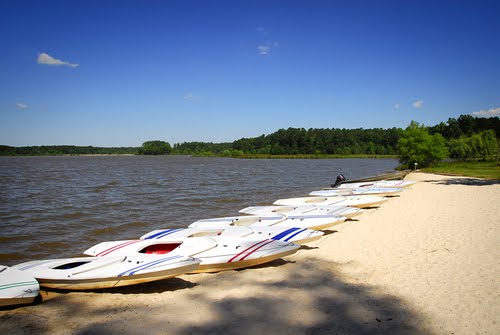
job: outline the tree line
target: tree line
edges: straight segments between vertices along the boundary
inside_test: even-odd
[[[175,154],[211,156],[210,155],[236,157],[244,155],[349,155],[363,154],[378,155],[401,155],[401,141],[408,143],[408,134],[412,133],[422,135],[422,131],[427,135],[414,142],[423,141],[429,145],[444,144],[444,149],[438,157],[444,154],[448,157],[459,159],[473,159],[484,158],[491,155],[500,136],[500,121],[499,117],[485,118],[479,118],[468,115],[462,115],[456,119],[452,118],[433,126],[427,127],[414,122],[404,130],[400,128],[344,129],[334,128],[312,129],[296,128],[280,129],[270,134],[251,138],[242,138],[235,141],[226,143],[194,142],[177,143],[172,146],[166,141],[146,141],[139,147],[105,148],[87,146],[42,146],[20,147],[0,146],[0,155],[73,155],[96,154],[129,154],[152,155]],[[436,139],[429,141],[428,135]],[[436,140],[439,136],[443,139]]]
[[[482,118],[469,115],[460,115],[457,119],[453,118],[449,118],[447,122],[441,122],[434,126],[428,128],[430,134],[432,135],[438,133],[448,140],[454,138],[456,139],[461,137],[474,135],[484,130],[493,130],[497,138],[500,138],[500,118],[498,117]]]
[[[429,166],[448,157],[450,158],[464,161],[469,160],[486,160],[495,157],[498,163],[500,152],[499,123],[499,118],[482,119],[474,118],[470,116],[462,116],[457,120],[453,119],[449,119],[447,123],[441,123],[433,127],[426,127],[414,121],[404,130],[401,137],[398,141],[398,147],[399,159],[403,166],[410,168],[419,166],[424,167]]]
[[[289,128],[279,130],[268,135],[250,138],[242,138],[230,143],[187,142],[174,145],[171,153],[176,154],[235,156],[260,154],[269,155],[346,155],[365,154],[388,155],[399,155],[400,151],[398,144],[405,131],[401,128],[343,129],[336,128],[320,129]],[[447,122],[442,122],[437,125],[429,127],[420,126],[431,135],[438,134],[444,138],[445,145],[452,158],[468,158],[479,157],[476,149],[467,149],[470,154],[466,157],[457,153],[457,142],[477,145],[479,137],[486,138],[486,142],[491,142],[491,135],[496,138],[500,138],[500,121],[499,117],[485,118],[479,118],[468,115],[462,115],[456,119],[450,117]]]
[[[397,154],[397,142],[401,134],[402,130],[398,128],[383,129],[379,128],[369,129],[317,129],[289,128],[287,129],[281,129],[269,135],[264,135],[254,138],[243,138],[233,142],[233,149],[241,151],[246,154],[296,155],[299,154],[312,155],[310,154],[323,155],[378,154]]]
[[[138,154],[138,147],[104,147],[82,146],[67,145],[33,146],[16,147],[3,145],[0,145],[0,155],[5,156],[47,156],[70,155],[118,155],[129,154],[133,155]]]

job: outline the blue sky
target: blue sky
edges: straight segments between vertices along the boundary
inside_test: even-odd
[[[173,143],[188,141],[222,142],[271,133],[281,128],[375,128],[406,127],[412,119],[430,126],[463,114],[500,116],[500,1],[368,1],[153,1],[27,1],[0,1],[0,144],[17,146],[66,144],[102,146],[139,146],[146,140],[160,139]]]

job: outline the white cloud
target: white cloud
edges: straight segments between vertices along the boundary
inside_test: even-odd
[[[27,104],[23,103],[16,103],[16,106],[20,109],[27,109],[29,106]]]
[[[419,109],[423,108],[423,105],[425,103],[421,100],[417,100],[415,101],[414,101],[412,105],[415,109]]]
[[[187,101],[196,101],[200,99],[200,96],[197,96],[192,93],[193,92],[189,92],[185,94],[184,95],[183,99]]]
[[[483,117],[487,118],[492,117],[500,117],[500,107],[496,107],[498,108],[492,108],[488,110],[482,110],[475,112],[472,113],[472,115],[479,117]]]
[[[278,42],[274,42],[272,43],[263,43],[257,46],[258,51],[261,56],[266,56],[271,54],[272,50],[277,49],[279,46]]]
[[[267,45],[260,45],[256,48],[259,50],[259,54],[265,56],[265,55],[269,55],[270,51],[271,51],[271,47]]]
[[[393,108],[396,110],[399,110],[400,109],[400,105],[401,104],[398,103],[394,104]]]
[[[270,35],[269,31],[265,28],[263,27],[259,27],[255,30],[261,35],[261,40],[257,47],[260,56],[266,56],[270,55],[272,50],[278,48],[279,46],[278,42],[271,39],[269,35]]]
[[[66,66],[70,67],[75,68],[79,66],[79,64],[75,64],[55,58],[46,53],[43,53],[39,54],[37,59],[37,63],[40,64],[55,66]]]

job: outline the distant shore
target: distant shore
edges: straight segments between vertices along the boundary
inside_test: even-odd
[[[232,155],[228,156],[220,155],[212,155],[212,157],[225,157],[247,159],[337,159],[356,158],[360,158],[364,159],[369,158],[378,159],[393,158],[395,159],[399,157],[396,155],[390,155],[368,154],[350,154],[346,155],[334,154],[295,154],[291,155],[279,154],[242,154],[238,155]],[[207,156],[205,155],[198,155],[201,156]],[[198,156],[197,154],[192,156]]]
[[[362,159],[398,159],[397,155],[360,154],[344,155],[339,155],[335,154],[327,155],[320,154],[316,155],[313,154],[309,155],[304,154],[288,155],[278,155],[256,154],[230,155],[202,154],[170,154],[168,155],[156,155],[159,156],[182,156],[203,157],[224,158],[247,159],[353,159],[357,158]],[[155,155],[142,155],[135,153],[125,153],[121,154],[115,153],[93,154],[68,154],[62,153],[60,154],[0,154],[0,157],[59,157],[63,156],[67,157],[78,156],[89,156],[93,157],[108,156],[157,156]]]
[[[405,179],[417,180],[417,184],[377,209],[369,210],[357,219],[337,226],[319,241],[312,243],[294,255],[267,265],[249,269],[212,274],[187,275],[160,282],[100,292],[43,292],[43,304],[0,311],[0,332],[7,334],[123,333],[128,334],[145,332],[182,334],[259,333],[294,334],[314,333],[319,334],[345,333],[354,334],[497,334],[500,321],[500,292],[498,282],[500,270],[500,209],[497,203],[500,198],[500,183],[481,179],[444,176],[422,173],[410,173]]]
[[[135,154],[79,154],[73,155],[69,154],[65,154],[60,156],[71,157],[75,156],[92,157],[99,157],[116,156],[138,156]]]

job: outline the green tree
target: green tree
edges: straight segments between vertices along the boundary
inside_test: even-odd
[[[400,159],[400,162],[410,168],[416,163],[422,167],[428,166],[433,163],[445,158],[448,154],[444,138],[439,134],[430,135],[426,127],[413,120],[407,128],[406,128],[398,142],[398,147]]]
[[[497,140],[494,131],[490,129],[491,130],[484,130],[478,133],[471,136],[471,145],[474,151],[476,157],[486,160],[489,156],[493,156],[497,151]]]
[[[490,157],[498,153],[498,143],[494,130],[490,129],[481,131],[468,137],[463,136],[457,139],[450,139],[448,142],[448,148],[450,153],[450,157],[462,160],[477,159],[485,160]]]
[[[465,137],[461,137],[456,139],[454,138],[450,139],[447,143],[450,157],[451,158],[462,160],[465,160],[471,157],[471,152],[472,150],[469,143],[469,138]]]
[[[447,122],[448,126],[447,130],[443,135],[447,138],[459,138],[461,135],[462,137],[462,131],[459,124],[457,120],[453,118],[449,118]]]
[[[469,136],[476,131],[477,131],[476,122],[476,118],[470,115],[460,115],[457,121],[462,133],[467,135],[468,136]]]
[[[162,141],[157,140],[155,141],[147,141],[143,143],[141,148],[139,150],[139,154],[146,155],[163,155],[171,153],[172,149],[172,148],[169,143]]]

